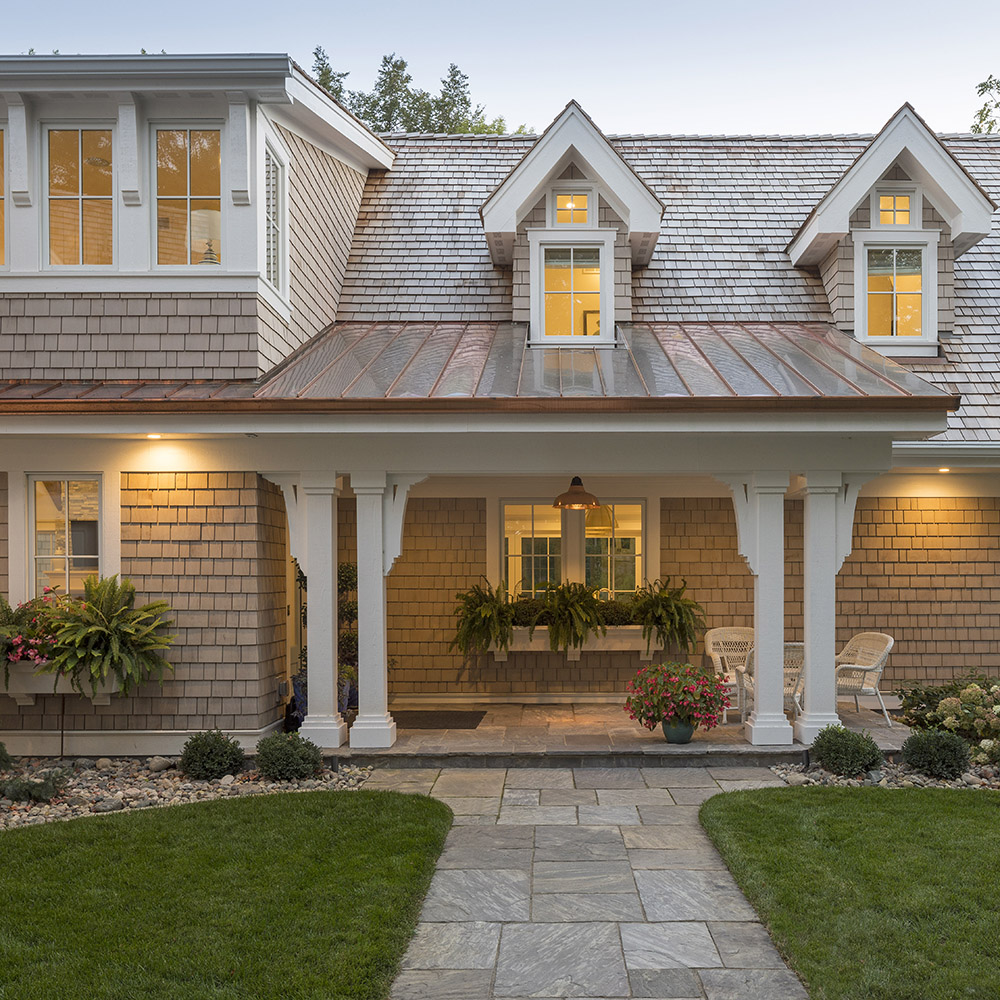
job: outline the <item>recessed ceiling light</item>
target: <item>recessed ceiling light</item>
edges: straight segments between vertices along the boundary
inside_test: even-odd
[[[938,469],[939,473],[948,473],[951,471],[950,467],[941,467]]]
[[[145,436],[149,439],[153,440],[162,438],[162,435],[158,433],[150,433]]]

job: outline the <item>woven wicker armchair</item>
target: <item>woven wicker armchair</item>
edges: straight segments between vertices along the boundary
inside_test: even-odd
[[[711,658],[715,673],[720,676],[728,676],[730,691],[736,690],[737,704],[742,718],[743,710],[743,686],[740,679],[745,668],[748,652],[752,647],[754,639],[754,629],[746,627],[723,627],[707,630],[704,637],[706,654]],[[727,721],[727,713],[723,712],[723,722]]]
[[[858,699],[860,695],[873,696],[877,698],[888,725],[892,724],[878,687],[881,676],[894,643],[894,637],[878,632],[862,632],[853,636],[835,658],[837,684],[836,689],[837,696],[854,696],[856,709],[860,710]]]
[[[793,711],[796,716],[802,713],[801,701],[803,689],[802,677],[804,661],[804,645],[799,642],[786,642],[784,648],[783,677],[783,691],[785,708]],[[745,669],[741,674],[741,682],[743,694],[742,702],[747,705],[754,700],[755,688],[755,662],[754,651],[752,647],[747,656]]]

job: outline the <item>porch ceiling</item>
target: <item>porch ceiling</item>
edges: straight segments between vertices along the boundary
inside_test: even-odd
[[[119,381],[113,382],[23,381],[0,384],[0,413],[252,411],[259,412],[401,412],[584,411],[883,410],[955,410],[961,400],[823,323],[637,323],[618,326],[619,344],[614,349],[529,347],[525,323],[356,323],[335,323],[258,381]]]

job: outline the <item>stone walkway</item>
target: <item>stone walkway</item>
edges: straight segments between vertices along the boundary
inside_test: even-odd
[[[697,821],[698,805],[720,791],[783,784],[767,768],[656,768],[510,769],[377,769],[365,786],[432,795],[447,803],[456,814],[413,940],[391,994],[393,1000],[475,1000],[573,997],[727,1000],[806,1000],[807,993],[777,953],[765,930]]]

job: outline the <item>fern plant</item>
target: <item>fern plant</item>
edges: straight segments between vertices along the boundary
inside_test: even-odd
[[[174,637],[163,634],[163,629],[174,623],[166,617],[171,611],[163,600],[135,607],[136,590],[128,579],[119,582],[117,575],[99,580],[94,575],[85,579],[83,599],[66,601],[55,627],[53,653],[41,671],[69,677],[74,689],[81,693],[86,682],[95,694],[99,684],[111,676],[117,678],[121,694],[126,695],[135,687],[151,677],[161,680],[164,670],[173,669],[160,653],[173,643]]]
[[[495,589],[487,580],[483,585],[476,584],[467,590],[455,595],[459,603],[455,609],[457,620],[456,636],[449,645],[449,649],[458,649],[466,656],[488,652],[492,647],[507,652],[512,637],[514,611],[506,583],[500,582]]]
[[[646,640],[648,652],[654,638],[665,649],[674,644],[686,656],[697,643],[698,632],[704,629],[704,608],[686,594],[686,581],[682,580],[680,587],[671,587],[669,578],[648,583],[636,591],[632,606],[635,621],[642,626],[642,637]]]
[[[605,635],[607,631],[603,611],[603,605],[593,590],[583,583],[566,582],[562,584],[547,584],[541,599],[542,608],[530,627],[529,638],[542,618],[548,623],[550,649],[555,652],[582,647],[591,634]]]

